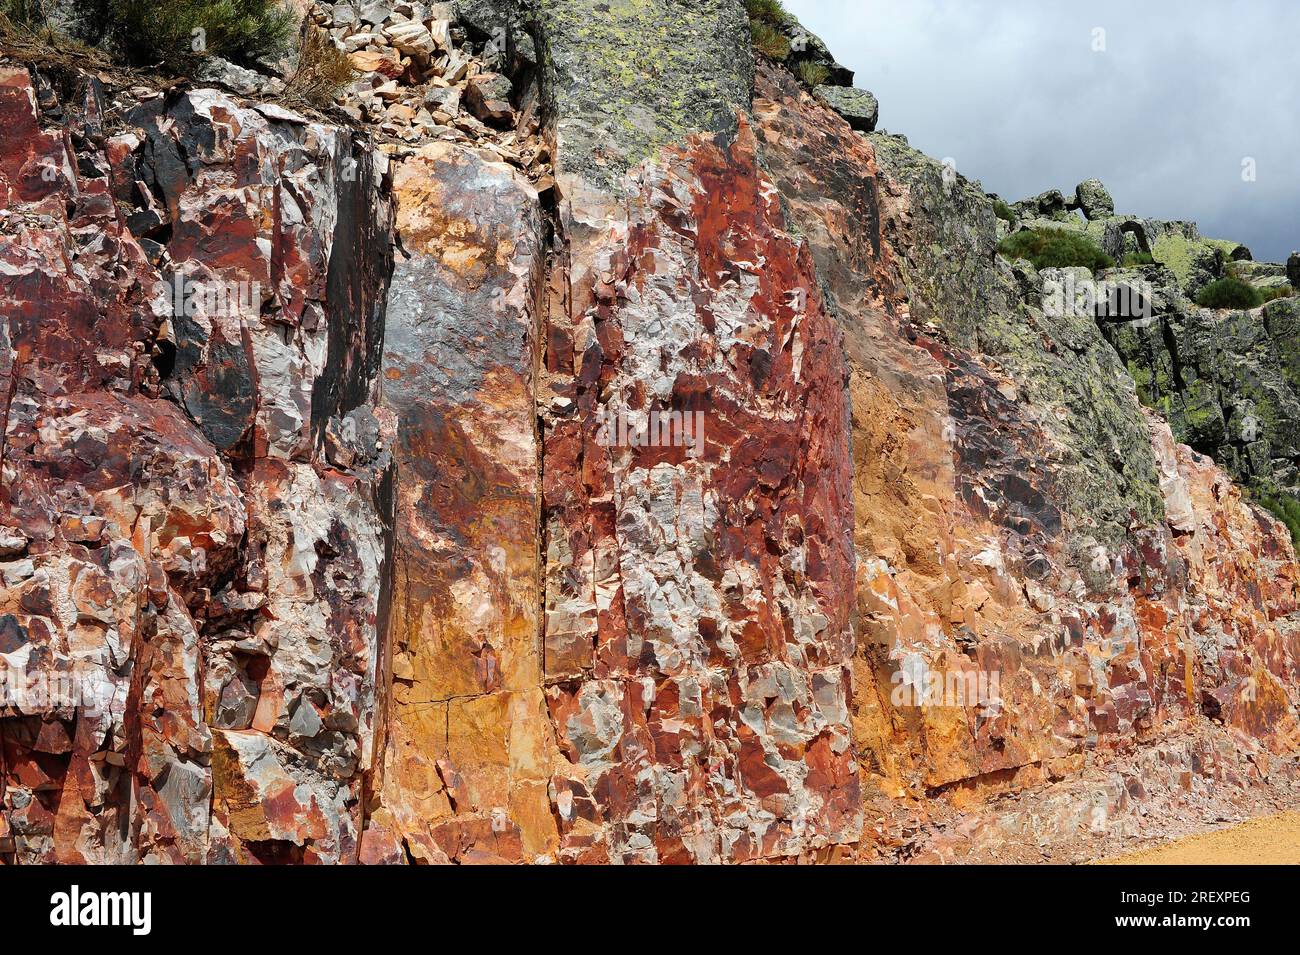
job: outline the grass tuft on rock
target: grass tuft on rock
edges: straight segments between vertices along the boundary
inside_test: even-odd
[[[1094,272],[1115,266],[1114,260],[1086,235],[1061,229],[1041,228],[1022,230],[1009,235],[1000,242],[997,250],[1008,259],[1028,259],[1037,269],[1054,268],[1085,267]]]
[[[1263,304],[1264,298],[1260,291],[1248,283],[1234,276],[1225,276],[1206,285],[1197,295],[1196,303],[1202,307],[1214,309],[1253,309]]]
[[[1132,268],[1155,264],[1155,260],[1150,253],[1142,251],[1129,252],[1124,255],[1121,264],[1124,268]]]
[[[993,200],[993,206],[996,217],[1010,223],[1015,221],[1016,217],[1014,211],[1009,204],[999,198]]]
[[[830,77],[830,70],[823,64],[805,60],[798,64],[797,71],[800,80],[806,85],[811,88],[826,84]]]
[[[791,48],[782,28],[787,15],[780,0],[746,0],[746,7],[749,17],[752,44],[755,51],[773,60],[784,61],[790,54]]]
[[[358,75],[347,54],[337,47],[325,31],[309,26],[303,36],[295,68],[286,81],[285,100],[298,101],[322,110],[333,104],[338,94]]]

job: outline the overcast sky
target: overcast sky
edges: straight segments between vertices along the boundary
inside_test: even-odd
[[[1196,221],[1205,235],[1245,242],[1258,260],[1283,261],[1291,249],[1300,249],[1300,4],[1292,0],[1181,0],[785,0],[786,7],[824,40],[838,60],[856,71],[856,85],[874,92],[880,103],[879,127],[905,134],[912,144],[938,159],[953,157],[960,172],[1011,201],[1055,187],[1069,194],[1078,181],[1095,175],[1109,187],[1119,212]],[[1243,160],[1254,159],[1255,181],[1243,181]]]

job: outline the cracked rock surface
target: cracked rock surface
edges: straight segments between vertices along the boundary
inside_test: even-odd
[[[1246,314],[1198,311],[1186,296],[1230,254],[1183,225],[1121,216],[1096,180],[1014,205],[1016,224],[1067,220],[1116,251],[1155,251],[1157,263],[1121,270],[1155,279],[1157,322],[1144,326],[1047,313],[1041,274],[995,253],[1007,229],[984,190],[874,126],[875,99],[846,102],[850,78],[819,41],[799,52],[838,85],[815,89],[749,50],[742,6],[731,1],[307,3],[303,6],[359,70],[328,117],[270,102],[276,83],[250,78],[243,96],[212,79],[162,90],[4,60],[0,73],[0,859],[8,863],[416,864],[1082,861],[1144,841],[1292,805],[1300,793],[1300,570],[1287,526],[1251,501],[1258,487],[1293,489],[1294,297]],[[1279,269],[1257,262],[1241,273],[1278,286]]]

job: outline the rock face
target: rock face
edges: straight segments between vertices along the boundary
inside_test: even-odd
[[[152,100],[132,110],[122,133],[106,129],[103,90],[90,81],[64,106],[36,91],[27,70],[9,68],[0,77],[8,149],[0,167],[0,195],[8,212],[0,239],[5,346],[3,481],[0,515],[8,542],[3,565],[4,772],[0,852],[18,862],[342,861],[354,858],[361,831],[361,783],[373,757],[387,530],[381,487],[388,467],[369,408],[378,367],[389,214],[372,159],[340,131],[299,118],[275,119],[209,90]],[[71,135],[44,131],[60,120]]]
[[[395,169],[396,227],[404,254],[396,264],[389,297],[384,375],[385,404],[396,417],[397,507],[392,635],[393,664],[382,801],[371,836],[419,861],[530,860],[554,851],[557,840],[547,789],[555,746],[547,723],[538,635],[541,586],[538,564],[539,454],[534,397],[544,257],[541,208],[535,191],[510,167],[486,161],[465,148],[441,143],[424,147]]]
[[[1262,313],[1224,312],[1200,308],[1178,297],[1157,300],[1163,307],[1152,322],[1107,323],[1104,330],[1128,365],[1143,403],[1159,411],[1170,422],[1178,439],[1215,460],[1241,482],[1272,493],[1279,489],[1300,496],[1300,476],[1295,463],[1300,453],[1300,368],[1296,363],[1300,326],[1300,305],[1292,298],[1269,303]]]
[[[1224,478],[1185,449],[1176,453],[1166,427],[1144,416],[1131,389],[1102,397],[1091,389],[1124,376],[1089,316],[1066,323],[1016,300],[1013,281],[992,264],[958,279],[930,248],[959,249],[960,236],[938,235],[946,223],[961,221],[991,249],[992,214],[971,215],[978,191],[960,182],[945,187],[940,166],[887,136],[861,144],[779,73],[763,72],[755,101],[775,178],[826,279],[845,330],[853,402],[858,603],[854,730],[868,798],[951,790],[962,797],[1069,776],[1127,737],[1192,719],[1203,705],[1231,724],[1217,700],[1229,699],[1242,730],[1273,718],[1291,728],[1295,674],[1294,597],[1290,583],[1278,588],[1270,554],[1284,556],[1283,580],[1295,574],[1284,528],[1233,498],[1217,502]],[[1280,665],[1263,675],[1254,661],[1227,673],[1216,647],[1228,632],[1258,634]],[[958,705],[914,706],[911,694],[935,672],[972,689]],[[1218,577],[1220,546],[1259,555],[1246,580]],[[963,322],[964,293],[987,309],[980,324]],[[978,677],[998,673],[997,703],[987,698]],[[1014,328],[1032,329],[1034,347],[1017,346]],[[840,157],[814,167],[802,160],[809,154]],[[959,263],[993,262],[986,255],[960,254]],[[1270,687],[1245,704],[1253,680]],[[1226,617],[1205,614],[1206,597]]]
[[[1295,298],[1244,315],[1197,309],[1186,296],[1205,277],[1235,267],[1256,284],[1282,277],[1185,225],[1119,215],[1096,181],[1015,204],[1012,223],[1080,229],[1112,253],[1150,252],[1158,262],[1114,272],[1147,290],[1145,318],[1052,305],[1051,289],[1093,276],[1008,262],[996,253],[1001,223],[980,187],[875,126],[841,74],[811,92],[787,67],[834,62],[819,41],[800,43],[784,66],[752,58],[740,3],[542,1],[320,6],[309,14],[368,69],[341,104],[356,130],[204,88],[125,94],[84,78],[0,69],[0,401],[0,858],[7,862],[372,863],[1086,860],[1133,837],[1263,811],[1300,787],[1300,573],[1288,529],[1242,494],[1295,489]],[[394,125],[389,106],[429,112]]]
[[[565,854],[583,861],[737,861],[797,853],[857,836],[860,808],[848,726],[851,586],[848,424],[839,333],[822,306],[808,253],[786,232],[771,185],[758,171],[753,134],[743,125],[730,147],[697,138],[645,168],[604,241],[571,248],[572,260],[593,266],[570,271],[569,308],[552,312],[547,357],[551,415],[547,415],[544,482],[546,585],[545,655],[550,709],[568,766],[555,784]]]

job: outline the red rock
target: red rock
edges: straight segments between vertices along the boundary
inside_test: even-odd
[[[378,425],[359,408],[370,398],[380,329],[354,316],[372,314],[386,276],[388,252],[370,241],[389,227],[370,164],[343,171],[350,147],[338,130],[289,120],[275,122],[210,90],[147,106],[133,118],[146,136],[102,137],[98,88],[86,82],[67,112],[78,137],[43,131],[27,72],[7,69],[0,77],[7,150],[0,160],[0,198],[9,213],[0,227],[0,419],[5,425],[0,525],[22,529],[21,540],[5,536],[3,561],[0,729],[6,748],[0,802],[7,858],[22,862],[352,861],[357,855],[359,793],[373,748],[385,527],[377,492],[388,462],[376,448]],[[211,721],[222,718],[201,680],[240,676],[255,707],[278,715],[231,751],[280,755],[292,749],[317,794],[306,802],[233,756],[216,788],[224,807],[215,817]],[[179,265],[206,283],[257,282],[267,291],[218,314],[200,305],[178,325],[164,279]],[[135,237],[129,203],[140,203],[173,227],[165,252],[149,257]],[[339,472],[317,459],[317,439],[331,419],[346,421],[352,467]],[[205,149],[205,167],[192,179],[181,154]],[[273,158],[289,154],[314,156],[312,171]],[[36,792],[58,792],[57,813],[43,811]],[[132,178],[109,180],[109,169],[132,169]]]

